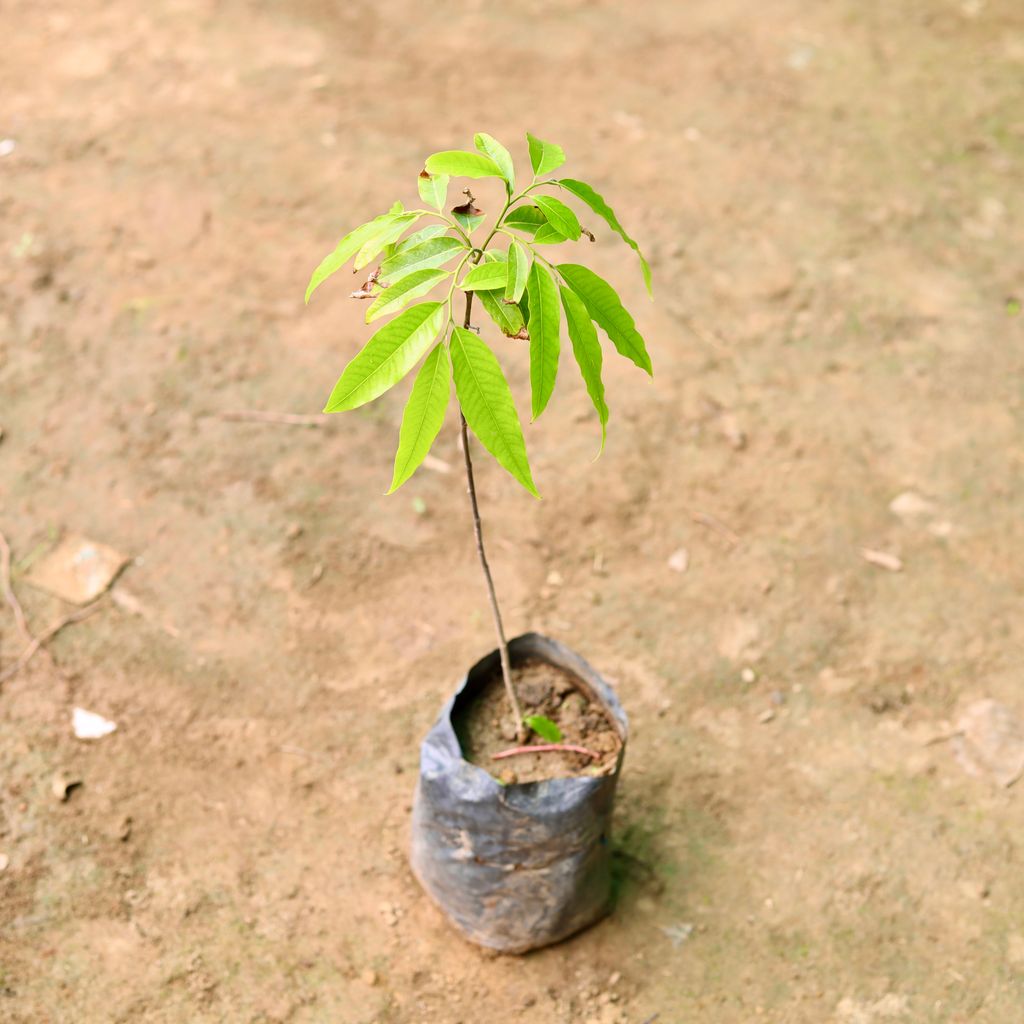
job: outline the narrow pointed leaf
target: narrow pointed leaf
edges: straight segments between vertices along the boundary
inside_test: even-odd
[[[466,251],[466,245],[461,239],[450,236],[442,236],[424,241],[407,249],[402,249],[381,264],[380,280],[388,285],[393,285],[405,276],[420,270],[440,267],[457,255]]]
[[[343,237],[334,250],[324,258],[313,272],[306,291],[305,300],[307,304],[313,293],[320,284],[347,263],[375,233],[381,230],[384,225],[395,219],[393,214],[384,214],[358,227]]]
[[[502,249],[491,248],[484,251],[484,260],[491,262],[499,262],[504,266],[507,262],[508,256],[507,251]]]
[[[629,359],[649,374],[653,375],[651,363],[644,340],[636,329],[633,318],[622,304],[617,294],[609,284],[588,268],[572,264],[560,264],[557,269],[563,278],[584,303],[591,317],[607,334],[620,354]]]
[[[584,381],[587,391],[598,414],[601,427],[601,443],[600,454],[605,445],[609,412],[606,402],[602,374],[602,352],[597,333],[585,304],[571,289],[563,285],[560,289],[562,303],[566,316],[567,327],[574,355]]]
[[[450,395],[451,373],[450,363],[445,344],[439,343],[427,357],[417,376],[404,411],[395,461],[392,482],[388,492],[392,493],[414,473],[428,453],[443,424]]]
[[[535,177],[541,177],[565,163],[565,154],[561,147],[551,143],[545,142],[527,132],[530,157]]]
[[[507,254],[507,272],[504,298],[513,302],[518,302],[525,289],[530,267],[530,257],[524,247],[517,241],[511,239]]]
[[[510,474],[535,496],[539,496],[532,478],[519,419],[511,392],[497,359],[485,343],[472,332],[458,327],[453,330],[450,348],[457,396],[468,424],[482,444]]]
[[[470,178],[503,177],[502,171],[492,158],[483,154],[464,151],[445,151],[429,156],[424,167],[428,173]]]
[[[326,405],[324,412],[337,412],[356,408],[378,397],[403,378],[429,348],[444,322],[445,305],[440,302],[427,302],[411,307],[377,330],[364,347],[345,368]]]
[[[560,310],[557,289],[551,276],[545,267],[535,260],[530,271],[527,288],[529,296],[530,316],[528,331],[530,336],[530,365],[532,416],[534,420],[543,412],[553,391],[557,374],[560,343]]]
[[[525,323],[520,308],[517,304],[509,304],[501,301],[499,291],[479,291],[477,293],[486,311],[492,320],[507,337],[515,337],[523,330]]]
[[[503,221],[503,225],[516,230],[532,234],[536,232],[541,226],[547,223],[546,219],[542,211],[537,206],[518,206],[510,210]]]
[[[563,733],[555,722],[543,715],[532,715],[524,717],[523,721],[537,735],[551,743],[561,743],[563,739]]]
[[[353,264],[354,269],[358,270],[363,268],[379,255],[390,243],[394,242],[419,218],[418,214],[404,214],[394,215],[390,223],[382,226],[380,230],[369,237],[364,243],[355,257]]]
[[[434,174],[424,171],[419,175],[417,184],[420,197],[427,204],[440,212],[444,207],[447,200],[447,192],[449,181],[449,176],[445,174]]]
[[[477,133],[474,137],[474,144],[481,153],[488,157],[498,166],[511,194],[514,188],[514,167],[510,153],[501,143],[488,134],[484,133]]]
[[[573,210],[556,198],[547,196],[535,196],[535,202],[545,215],[549,224],[567,238],[575,241],[581,237],[581,229],[579,221]]]
[[[424,241],[444,235],[449,229],[448,225],[444,224],[434,224],[423,228],[403,239],[398,243],[395,250],[395,254],[402,252]]]
[[[587,183],[573,179],[561,179],[559,184],[585,203],[596,213],[603,218],[614,231],[636,252],[640,262],[642,274],[649,294],[653,295],[650,267],[639,247],[638,243],[624,230],[613,210],[599,193]]]
[[[425,295],[440,282],[451,276],[451,271],[436,269],[427,269],[418,271],[402,278],[399,282],[384,289],[375,299],[367,310],[365,320],[370,323],[380,317],[398,312],[414,299]]]
[[[495,261],[482,262],[469,270],[458,286],[464,290],[481,290],[504,289],[507,273],[507,269],[503,263]]]

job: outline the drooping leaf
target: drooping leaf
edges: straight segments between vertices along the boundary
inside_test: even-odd
[[[524,723],[534,732],[543,739],[553,743],[561,743],[563,739],[563,734],[558,725],[548,718],[542,715],[530,715],[523,718]]]
[[[381,292],[367,310],[365,320],[370,323],[379,317],[396,313],[414,299],[426,294],[441,281],[449,277],[453,272],[439,269],[423,269],[415,272],[404,277]]]
[[[484,220],[483,211],[477,208],[473,199],[469,198],[465,203],[453,207],[451,211],[457,222],[467,234],[471,234],[480,224]]]
[[[470,178],[503,177],[502,171],[492,158],[483,154],[464,151],[445,151],[431,155],[426,161],[425,168],[428,173]]]
[[[306,303],[320,284],[347,263],[373,235],[381,230],[384,225],[394,220],[394,215],[389,213],[380,216],[358,227],[343,237],[333,251],[324,258],[314,271],[307,287],[305,298]]]
[[[480,441],[499,463],[533,495],[539,497],[531,474],[520,423],[511,392],[497,359],[485,343],[472,332],[456,327],[453,331],[450,345],[457,396],[468,424]]]
[[[577,217],[573,210],[556,198],[547,196],[535,196],[535,202],[545,215],[549,224],[567,238],[574,241],[579,239],[581,235],[581,228]]]
[[[547,223],[546,219],[542,211],[537,206],[517,206],[508,212],[503,222],[504,226],[520,231],[532,234],[536,232],[538,228]]]
[[[407,249],[403,249],[381,264],[380,280],[388,285],[393,285],[403,277],[420,270],[439,267],[467,249],[465,242],[461,239],[450,236],[442,236],[424,241]]]
[[[530,365],[532,416],[534,420],[541,415],[548,402],[553,391],[557,374],[560,343],[560,311],[557,288],[549,272],[538,261],[534,261],[529,274],[527,288],[529,296],[530,316],[528,328],[530,339]]]
[[[496,291],[481,291],[477,293],[487,313],[505,336],[512,337],[520,336],[523,331],[525,324],[520,308],[517,304],[509,304],[501,301],[500,292]]]
[[[487,290],[504,288],[507,272],[506,267],[502,263],[495,261],[483,262],[472,268],[468,272],[458,286],[464,290]]]
[[[606,428],[609,415],[601,373],[603,357],[597,333],[585,304],[571,289],[563,285],[559,289],[573,352],[591,400],[598,414],[601,427],[601,446],[599,453],[603,450],[606,439]]]
[[[534,237],[534,244],[558,244],[567,240],[566,236],[551,224],[545,223],[539,227]]]
[[[513,239],[510,243],[507,252],[507,271],[504,298],[518,303],[525,289],[530,267],[530,256],[520,243]]]
[[[510,153],[501,143],[488,134],[484,133],[477,133],[474,137],[474,144],[480,152],[491,159],[498,167],[507,185],[507,190],[510,195],[514,188],[514,167]]]
[[[573,179],[561,179],[559,184],[584,202],[596,213],[604,219],[637,254],[640,261],[642,274],[649,294],[653,294],[650,267],[639,247],[638,243],[625,231],[614,212],[601,195],[587,183]]]
[[[565,163],[565,154],[561,147],[554,144],[542,141],[531,134],[527,133],[530,157],[535,177],[541,177]]]
[[[353,267],[357,270],[361,269],[377,257],[386,246],[395,241],[405,232],[412,223],[419,219],[419,215],[414,213],[395,214],[388,225],[382,225],[379,231],[372,234],[362,245],[353,262]]]
[[[356,408],[378,397],[403,378],[429,348],[444,322],[445,304],[440,302],[426,302],[411,307],[377,330],[362,349],[346,367],[331,394],[324,412],[338,412]]]
[[[391,494],[413,474],[429,451],[443,424],[450,395],[451,371],[449,358],[444,344],[439,342],[427,357],[416,378],[403,414],[398,448],[396,453],[392,483],[387,493]]]
[[[636,329],[634,320],[622,304],[617,294],[610,285],[587,267],[573,264],[560,264],[558,268],[559,273],[584,303],[591,317],[605,332],[612,341],[618,352],[653,376],[651,362],[643,338]]]
[[[447,198],[447,192],[449,180],[449,176],[445,174],[432,174],[425,170],[418,176],[418,189],[421,199],[427,204],[440,212],[444,208]]]

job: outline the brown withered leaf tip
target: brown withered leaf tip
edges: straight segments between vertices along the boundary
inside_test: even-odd
[[[508,336],[514,340],[521,340],[526,341],[530,340],[530,337],[526,327],[524,326],[514,335],[510,335]]]
[[[377,267],[360,288],[350,294],[350,297],[356,299],[365,299],[374,297],[375,293],[372,290],[377,283],[378,277],[380,273],[380,267]]]
[[[582,234],[585,234],[592,243],[596,241],[594,233],[584,227],[581,227]]]
[[[432,177],[430,173],[424,169],[419,172],[419,177],[423,179],[428,179],[428,180]]]
[[[451,212],[457,214],[469,217],[482,215],[483,211],[475,206],[474,202],[470,201],[469,202],[453,207]]]

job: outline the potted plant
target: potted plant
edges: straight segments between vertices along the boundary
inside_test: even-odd
[[[406,210],[401,203],[346,235],[313,272],[305,299],[351,259],[355,271],[374,268],[351,297],[368,302],[366,323],[391,315],[346,367],[327,401],[325,413],[354,409],[384,394],[423,360],[405,406],[389,493],[400,487],[423,462],[444,422],[454,378],[473,530],[495,628],[498,647],[469,670],[424,741],[413,818],[411,865],[422,885],[467,937],[494,950],[521,952],[562,939],[606,914],[611,898],[609,827],[614,793],[627,739],[627,719],[612,690],[582,658],[553,640],[532,633],[507,640],[485,551],[471,456],[470,432],[529,493],[538,498],[514,401],[494,348],[503,339],[529,343],[532,419],[541,416],[551,397],[558,372],[562,313],[571,348],[598,418],[603,449],[609,412],[604,393],[598,326],[621,354],[651,374],[645,343],[612,286],[582,264],[549,262],[543,247],[595,237],[563,199],[578,200],[636,251],[648,292],[651,286],[649,265],[601,195],[583,181],[551,176],[565,161],[562,148],[527,135],[533,178],[518,191],[511,155],[495,138],[481,132],[474,137],[475,151],[446,151],[429,156],[417,182],[425,208]],[[449,183],[452,178],[496,179],[504,184],[504,204],[486,232],[480,231],[485,217],[469,187],[447,212]],[[490,324],[474,326],[474,310],[481,307]],[[460,315],[455,308],[457,294],[465,303]]]

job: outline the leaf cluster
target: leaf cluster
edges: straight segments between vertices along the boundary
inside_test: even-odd
[[[602,377],[602,349],[597,329],[607,336],[617,352],[650,374],[652,369],[645,342],[613,287],[582,263],[551,263],[540,250],[543,246],[595,238],[564,198],[577,201],[600,218],[637,254],[646,287],[651,290],[650,268],[636,241],[625,231],[611,207],[593,187],[576,179],[551,177],[566,159],[561,147],[527,135],[533,178],[517,192],[514,163],[507,149],[489,134],[474,136],[475,151],[446,151],[430,155],[418,179],[419,196],[427,208],[406,210],[401,203],[347,234],[312,273],[305,300],[326,280],[351,261],[356,271],[380,261],[353,297],[369,300],[365,322],[394,317],[377,329],[344,370],[329,398],[324,412],[351,410],[375,399],[399,382],[422,360],[405,408],[389,494],[403,484],[424,460],[443,424],[453,380],[458,401],[469,427],[495,459],[532,494],[539,496],[530,470],[521,424],[509,386],[494,351],[478,334],[457,322],[453,304],[457,291],[465,295],[466,319],[475,298],[504,337],[529,343],[532,420],[543,414],[553,392],[558,372],[563,322],[582,379],[598,416],[603,451],[609,414]],[[445,210],[451,178],[499,178],[505,186],[505,203],[484,241],[476,246],[472,236],[485,219],[467,188],[465,201]],[[446,288],[443,299],[424,299],[430,292]]]

